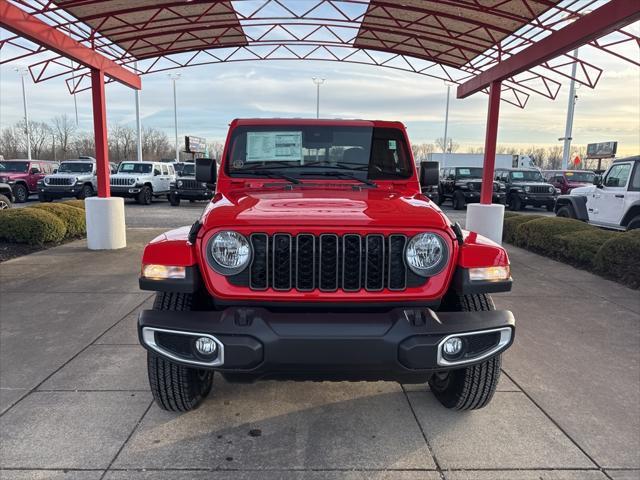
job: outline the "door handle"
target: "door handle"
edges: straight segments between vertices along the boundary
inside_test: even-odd
[[[624,195],[622,194],[616,194],[615,197],[618,198],[624,198]]]

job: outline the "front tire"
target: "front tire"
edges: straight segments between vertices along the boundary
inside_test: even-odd
[[[151,189],[149,186],[145,185],[138,194],[136,199],[139,204],[144,205],[150,205],[152,202],[152,196],[153,194]]]
[[[93,196],[94,191],[93,190],[92,186],[88,185],[84,185],[81,190],[76,197],[79,200],[83,200],[89,197]]]
[[[22,184],[17,184],[14,188],[14,194],[15,202],[18,203],[23,203],[27,201],[29,197],[29,192],[26,186]]]
[[[197,408],[210,392],[213,384],[214,371],[188,367],[174,363],[160,356],[150,350],[147,355],[147,362],[149,382],[154,399],[160,408],[168,411],[181,412],[186,412]],[[187,311],[192,310],[194,301],[191,294],[161,292],[157,294],[153,309],[158,310]]]
[[[465,198],[463,193],[459,191],[456,191],[453,196],[452,202],[454,210],[460,210],[464,209],[466,202]]]
[[[509,204],[510,210],[515,211],[519,211],[523,209],[523,207],[522,202],[520,198],[517,194],[513,194],[510,199]]]
[[[10,200],[9,199],[9,198],[4,195],[0,194],[0,210],[8,209],[11,208],[12,205]]]
[[[481,363],[454,370],[434,374],[429,381],[429,385],[433,393],[444,407],[457,410],[471,410],[483,408],[490,402],[496,390],[501,371],[501,355],[497,355]],[[458,311],[479,311],[496,310],[490,295],[484,294],[477,294],[475,295],[457,295],[447,299],[449,310]]]
[[[570,205],[566,205],[561,207],[560,207],[556,213],[557,218],[558,217],[569,218],[576,218],[575,214],[572,207]]]
[[[168,199],[171,206],[179,206],[180,204],[180,198],[177,194],[173,193],[171,193],[168,195]]]
[[[634,217],[629,223],[627,227],[627,230],[631,230],[640,229],[640,215]]]

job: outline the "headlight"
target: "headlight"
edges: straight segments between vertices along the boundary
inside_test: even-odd
[[[184,186],[183,185],[183,184],[182,180],[178,180],[177,182],[177,186],[180,187]]]
[[[467,186],[469,190],[474,190],[474,184],[472,183],[468,183]]]
[[[212,268],[217,272],[224,275],[233,275],[242,271],[249,264],[251,257],[251,248],[248,240],[242,235],[233,231],[222,231],[215,234],[209,242],[207,255],[208,255]]]
[[[531,188],[530,186],[525,186],[524,189],[525,192],[530,192]]]
[[[205,182],[201,182],[201,187],[205,188],[207,187],[207,183]]]
[[[413,237],[408,243],[405,252],[405,256],[407,264],[412,271],[418,275],[425,277],[434,275],[440,272],[446,265],[448,258],[448,249],[443,239],[439,235],[432,233],[422,233]]]
[[[48,186],[50,179],[48,177],[45,177],[44,180],[44,184],[47,184]]]
[[[549,193],[554,193],[557,191],[555,190],[559,190],[560,189],[555,189],[555,187],[551,186],[549,188]]]

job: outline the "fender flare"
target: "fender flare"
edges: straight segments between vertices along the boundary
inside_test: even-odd
[[[568,205],[572,207],[577,219],[583,221],[588,222],[589,218],[586,204],[587,202],[587,197],[583,195],[561,195],[557,197],[554,209],[556,215],[560,207]]]
[[[632,203],[627,211],[623,217],[621,222],[621,226],[626,227],[630,222],[634,218],[638,215],[640,215],[640,199]]]

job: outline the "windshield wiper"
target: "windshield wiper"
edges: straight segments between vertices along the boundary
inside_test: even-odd
[[[283,174],[271,171],[255,168],[257,169],[243,169],[232,172],[235,174],[245,174],[250,175],[263,176],[273,178],[277,178],[286,180],[293,184],[301,184],[301,181],[293,177]]]
[[[301,175],[309,175],[326,176],[347,178],[355,180],[372,187],[377,188],[378,186],[377,184],[369,180],[360,178],[354,175],[347,172],[341,171],[332,171],[328,172],[302,172]]]

